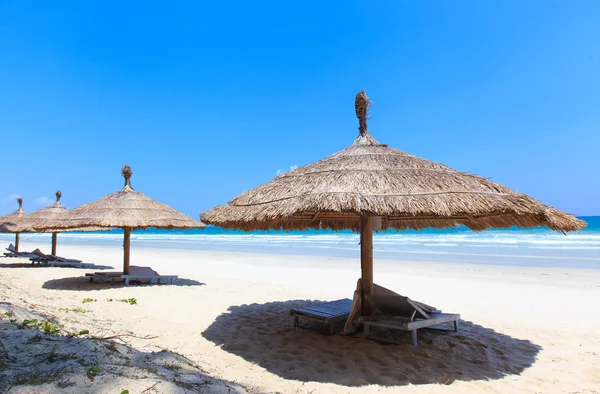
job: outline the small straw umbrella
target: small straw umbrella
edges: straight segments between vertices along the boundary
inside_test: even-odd
[[[27,229],[22,224],[23,219],[28,216],[22,207],[23,200],[20,196],[16,199],[19,204],[19,208],[15,211],[9,214],[0,217],[0,232],[7,233],[15,233],[15,249],[17,252],[19,251],[20,235],[21,232],[27,232]]]
[[[35,230],[36,227],[42,227],[51,222],[59,219],[68,213],[68,209],[63,206],[60,201],[63,193],[58,189],[55,194],[56,196],[56,200],[53,204],[25,216],[20,222],[22,226],[28,229],[28,231],[35,232],[40,232],[39,230]],[[97,231],[104,230],[104,228],[92,228],[86,227],[84,228],[78,228],[66,230],[48,229],[42,232],[48,232],[52,233],[52,248],[51,255],[57,255],[57,233],[63,231]]]
[[[95,201],[84,204],[56,218],[34,226],[34,231],[43,231],[48,230],[59,231],[73,229],[98,228],[120,228],[124,230],[124,274],[129,274],[130,248],[130,234],[132,230],[151,228],[176,229],[205,228],[204,224],[164,204],[155,201],[144,194],[136,191],[132,188],[130,179],[132,174],[130,166],[124,166],[121,171],[125,179],[125,186],[120,190],[102,197]]]
[[[455,228],[461,225],[476,231],[492,228],[505,228],[513,226],[524,228],[543,226],[560,232],[580,230],[585,226],[585,222],[543,204],[524,194],[515,192],[488,179],[455,170],[448,167],[392,148],[380,143],[368,132],[367,123],[370,101],[362,90],[355,97],[355,109],[359,122],[359,135],[352,145],[321,160],[278,176],[271,181],[241,194],[224,205],[215,207],[199,216],[202,222],[225,228],[251,230],[281,229],[286,230],[324,229],[360,231],[362,286],[362,297],[373,293],[372,231],[391,229]]]

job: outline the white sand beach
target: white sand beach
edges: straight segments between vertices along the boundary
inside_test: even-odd
[[[13,385],[9,393],[48,393],[67,392],[88,393],[195,392],[300,393],[564,393],[600,393],[600,316],[596,308],[600,298],[600,272],[596,270],[517,267],[383,260],[374,259],[375,283],[448,312],[461,313],[459,332],[421,331],[419,348],[412,348],[407,333],[396,334],[405,344],[393,345],[364,340],[361,336],[329,336],[313,330],[294,329],[288,310],[314,301],[351,297],[360,273],[359,259],[329,257],[132,248],[132,265],[150,266],[161,274],[177,274],[180,279],[176,285],[131,286],[91,284],[83,279],[84,273],[96,270],[32,267],[26,259],[0,258],[0,300],[4,309],[24,310],[47,316],[65,332],[90,331],[64,345],[71,356],[52,360],[65,368],[62,378],[39,386]],[[19,330],[3,315],[0,335],[5,373],[18,359],[20,371],[51,365],[40,346],[48,340],[33,339],[33,330]],[[122,249],[115,247],[61,245],[59,254],[118,269],[122,266]],[[108,342],[85,339],[90,336],[103,337],[128,334],[114,341],[113,351],[95,350],[89,345]],[[89,379],[85,372],[90,364],[103,367]],[[39,246],[23,241],[21,250],[30,250]],[[135,297],[137,304],[116,301]],[[142,361],[156,365],[141,369]],[[96,301],[82,303],[86,297]]]

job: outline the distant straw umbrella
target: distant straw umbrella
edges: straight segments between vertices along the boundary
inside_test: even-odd
[[[19,252],[20,234],[22,232],[27,232],[25,227],[22,224],[23,219],[27,216],[26,212],[22,209],[23,200],[20,196],[16,199],[19,204],[19,208],[15,211],[9,214],[0,217],[0,232],[7,233],[15,233],[15,250]]]
[[[23,227],[25,227],[32,232],[42,232],[38,230],[33,230],[37,227],[43,226],[62,217],[68,213],[68,209],[63,206],[60,201],[63,193],[58,189],[55,194],[56,196],[56,200],[53,204],[27,215],[21,222]],[[57,233],[65,231],[95,231],[104,230],[104,228],[92,228],[87,227],[83,228],[78,228],[66,230],[48,229],[43,232],[52,232],[52,248],[51,255],[57,255]]]
[[[362,296],[373,293],[372,231],[394,229],[454,228],[461,225],[477,231],[489,228],[505,228],[513,226],[524,228],[544,226],[560,232],[580,230],[585,226],[585,222],[543,204],[524,194],[515,192],[495,182],[438,164],[389,147],[376,141],[367,130],[367,121],[370,102],[365,91],[356,94],[355,109],[359,122],[359,135],[351,146],[321,160],[278,176],[270,182],[247,191],[231,200],[225,205],[215,207],[200,216],[202,222],[224,228],[239,229],[248,231],[273,229],[296,230],[327,228],[336,230],[349,229],[360,231],[362,286]]]
[[[132,173],[130,166],[124,166],[121,171],[125,179],[125,186],[120,190],[102,197],[95,201],[77,207],[61,216],[35,225],[34,230],[39,231],[50,230],[59,231],[71,229],[100,228],[120,228],[124,230],[124,274],[129,274],[130,248],[130,234],[132,230],[150,228],[176,229],[205,228],[204,224],[164,204],[155,201],[144,194],[136,191],[132,188],[130,180]]]

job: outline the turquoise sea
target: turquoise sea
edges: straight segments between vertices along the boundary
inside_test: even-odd
[[[393,231],[381,232],[374,235],[374,259],[388,259],[485,264],[585,268],[600,269],[600,216],[580,217],[589,224],[585,230],[565,235],[541,228],[523,230],[516,228],[475,232],[465,229],[406,231]],[[359,257],[359,235],[350,231],[295,231],[291,232],[275,231],[247,233],[208,226],[205,230],[168,230],[150,229],[132,233],[132,246],[258,253],[314,255],[353,257]],[[63,233],[59,235],[59,243],[82,245],[103,245],[122,246],[122,230],[113,230],[93,233]],[[50,234],[21,234],[21,240],[27,242],[39,242],[43,251],[50,241]],[[9,234],[2,234],[0,239],[9,241],[15,238]]]

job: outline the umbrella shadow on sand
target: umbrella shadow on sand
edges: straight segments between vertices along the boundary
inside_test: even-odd
[[[294,329],[288,310],[315,302],[306,300],[292,300],[292,301],[233,306],[202,333],[203,337],[219,346],[226,351],[258,365],[285,379],[292,379],[304,382],[313,381],[351,386],[375,384],[387,386],[399,386],[411,384],[450,384],[455,381],[502,379],[508,375],[519,375],[534,363],[542,347],[527,340],[514,338],[470,322],[460,321],[458,332],[419,329],[419,348],[413,348],[410,344],[410,336],[404,331],[394,330],[389,332],[395,339],[406,343],[394,345],[363,339],[362,333],[351,336],[328,336],[312,330]]]
[[[110,284],[111,283],[92,283],[86,278],[80,276],[78,277],[73,277],[54,279],[46,281],[42,286],[43,289],[62,290],[77,290],[81,291],[100,290],[106,290],[125,287],[123,282]],[[179,278],[172,284],[156,284],[150,285],[132,281],[128,287],[146,286],[202,286],[206,284],[192,279],[191,279]]]

